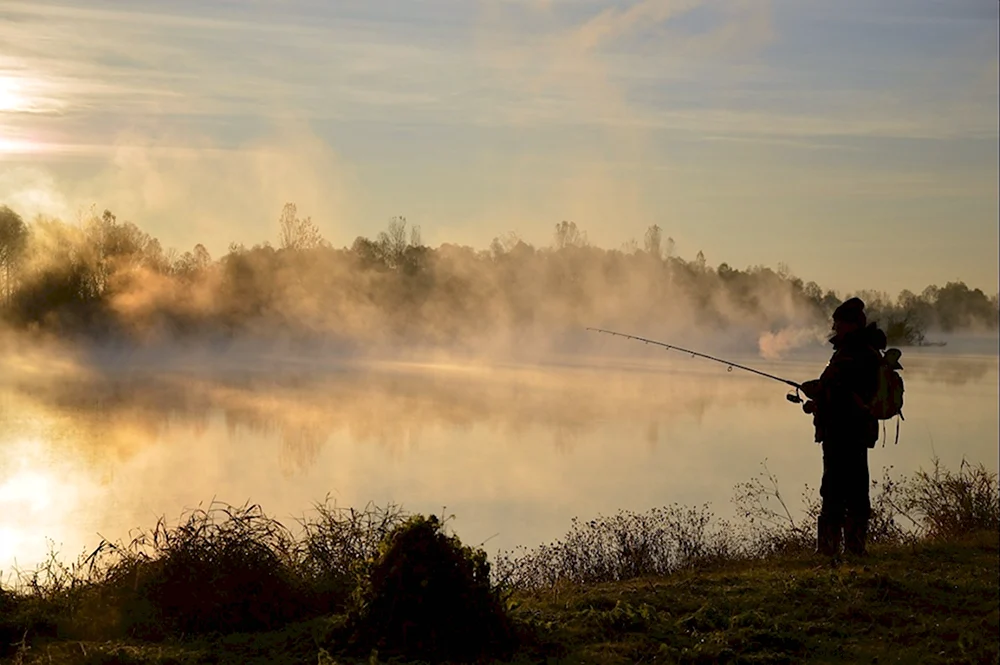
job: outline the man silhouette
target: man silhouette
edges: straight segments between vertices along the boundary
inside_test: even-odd
[[[809,399],[803,406],[804,412],[813,414],[816,442],[823,444],[823,475],[820,491],[822,506],[818,521],[818,553],[833,557],[839,554],[842,536],[846,551],[856,555],[865,555],[870,513],[868,451],[878,441],[878,422],[868,409],[878,387],[879,351],[886,349],[886,336],[874,323],[868,326],[863,300],[851,298],[840,305],[833,314],[833,335],[830,340],[835,350],[820,378],[802,384],[803,391]]]

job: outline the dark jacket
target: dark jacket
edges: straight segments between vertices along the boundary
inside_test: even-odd
[[[886,349],[886,336],[874,323],[865,328],[831,340],[835,351],[819,379],[805,384],[806,395],[815,402],[814,423],[817,442],[834,443],[861,443],[872,448],[879,439],[878,421],[868,410],[867,406],[874,398],[878,384],[879,351]]]

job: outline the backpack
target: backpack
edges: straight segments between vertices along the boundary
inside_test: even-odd
[[[878,368],[876,393],[869,405],[869,410],[876,419],[884,421],[898,416],[900,420],[905,420],[902,413],[904,389],[904,382],[898,371],[903,369],[899,362],[901,351],[895,348],[890,348],[883,353],[879,353],[880,361]],[[899,429],[899,422],[897,420],[896,443],[898,443]]]

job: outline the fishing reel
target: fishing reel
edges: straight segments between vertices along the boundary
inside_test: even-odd
[[[793,404],[802,404],[802,410],[807,414],[816,414],[816,403],[813,401],[803,397],[800,392],[801,388],[797,386],[794,393],[791,392],[786,395],[786,399]]]

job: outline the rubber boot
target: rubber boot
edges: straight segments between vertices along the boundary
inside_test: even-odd
[[[824,556],[835,557],[839,555],[841,540],[841,530],[840,525],[835,523],[827,517],[821,514],[818,519],[818,542],[817,553]]]
[[[866,545],[868,530],[868,519],[859,519],[849,515],[846,518],[844,528],[844,543],[846,551],[855,556],[864,556],[867,554]]]

